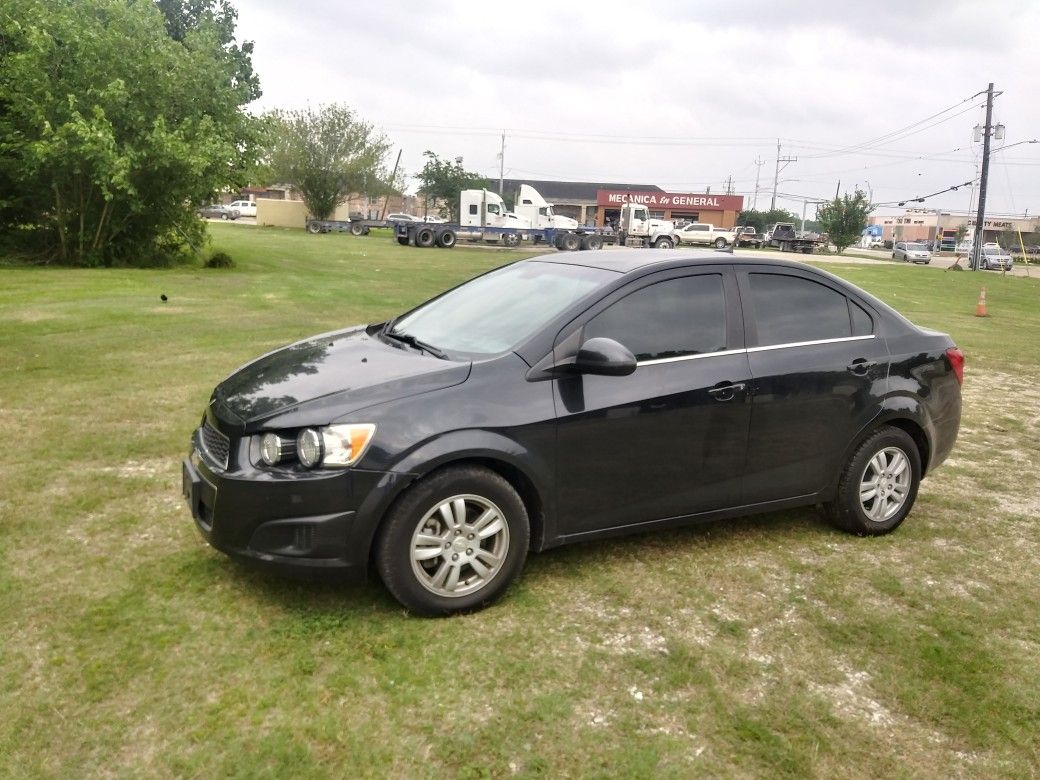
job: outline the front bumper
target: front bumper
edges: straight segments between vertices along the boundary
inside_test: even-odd
[[[232,471],[223,470],[200,453],[195,435],[190,456],[182,462],[182,491],[198,530],[210,545],[237,560],[282,573],[327,576],[351,580],[364,580],[375,528],[407,475],[354,469],[302,473],[266,471],[246,465],[234,466]]]

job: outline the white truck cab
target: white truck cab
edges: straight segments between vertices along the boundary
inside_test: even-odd
[[[470,227],[508,227],[528,229],[532,227],[530,220],[523,215],[513,214],[507,211],[504,201],[497,193],[484,189],[462,190],[460,196],[460,225]]]
[[[672,248],[674,244],[674,222],[666,220],[650,218],[648,206],[632,203],[625,203],[621,209],[619,225],[619,233],[622,238],[622,245],[626,245],[631,242],[644,246],[652,246],[656,248]]]
[[[528,219],[531,227],[543,229],[547,228],[578,229],[578,221],[569,217],[555,214],[553,210],[553,204],[547,203],[537,190],[530,185],[522,184],[519,189],[515,211],[518,216]]]

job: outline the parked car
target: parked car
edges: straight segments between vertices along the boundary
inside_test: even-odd
[[[749,246],[749,245],[756,249],[761,247],[765,240],[764,235],[757,232],[756,228],[750,224],[746,226],[738,227],[735,232],[735,242],[738,247]]]
[[[695,245],[714,246],[720,249],[725,247],[734,242],[735,238],[735,230],[718,228],[709,223],[692,222],[686,225],[681,229],[672,231],[672,241],[675,246],[688,245]]]
[[[916,264],[929,264],[932,257],[931,252],[926,244],[922,243],[906,242],[897,242],[894,247],[892,254],[892,260],[901,260],[905,262],[912,262]]]
[[[386,216],[386,221],[399,222],[419,222],[424,220],[416,216],[404,213],[391,213]]]
[[[913,507],[920,481],[946,459],[957,439],[964,356],[948,335],[918,328],[877,298],[825,271],[797,263],[703,252],[561,252],[508,265],[477,277],[389,321],[331,332],[272,351],[232,373],[213,390],[183,466],[183,489],[197,528],[212,546],[237,559],[284,571],[333,573],[362,579],[371,562],[394,597],[415,613],[434,615],[479,608],[501,595],[520,572],[528,553],[574,542],[799,506],[823,505],[832,523],[855,534],[876,535],[895,530]]]
[[[257,214],[257,207],[256,203],[248,200],[238,200],[229,204],[229,207],[239,212],[240,216],[247,217],[251,217],[255,218]]]
[[[1011,255],[997,244],[987,244],[982,247],[982,253],[980,259],[980,266],[982,270],[1012,270],[1014,261]]]
[[[222,204],[211,204],[200,207],[196,212],[199,217],[212,219],[215,218],[225,220],[234,220],[238,219],[240,215],[239,211]]]
[[[443,218],[431,215],[428,215],[424,217],[423,216],[422,221],[426,223],[443,224],[447,222],[447,220]]]

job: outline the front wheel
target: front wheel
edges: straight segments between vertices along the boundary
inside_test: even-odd
[[[221,219],[225,221],[229,220],[230,216],[226,213],[222,213],[221,215]]]
[[[655,248],[660,249],[671,249],[674,245],[672,239],[667,237],[663,237],[658,239],[654,245]]]
[[[860,535],[881,535],[894,530],[908,515],[916,499],[921,477],[920,455],[915,442],[908,433],[899,428],[886,426],[877,430],[856,449],[843,470],[835,499],[826,507],[830,522],[840,529]]]
[[[717,249],[722,249],[726,247],[727,243],[726,239],[720,237],[715,240],[714,244]]]
[[[381,579],[394,597],[413,613],[432,616],[445,615],[482,608],[501,596],[523,568],[529,542],[529,523],[525,506],[514,488],[498,474],[479,466],[449,467],[417,482],[393,505],[381,530],[376,549],[376,563]]]

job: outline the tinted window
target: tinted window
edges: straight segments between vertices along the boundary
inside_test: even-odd
[[[725,348],[725,302],[721,275],[709,274],[680,278],[656,283],[632,293],[603,311],[586,325],[585,338],[608,337],[622,343],[641,361],[718,351]]]
[[[478,214],[478,206],[475,204],[470,204],[469,207],[469,214],[474,215]]]
[[[852,336],[848,304],[845,296],[821,284],[802,278],[776,274],[749,274],[758,335],[758,344],[763,346]]]
[[[872,317],[866,310],[854,302],[849,301],[852,314],[852,320],[853,336],[859,336],[872,335],[874,326]]]

